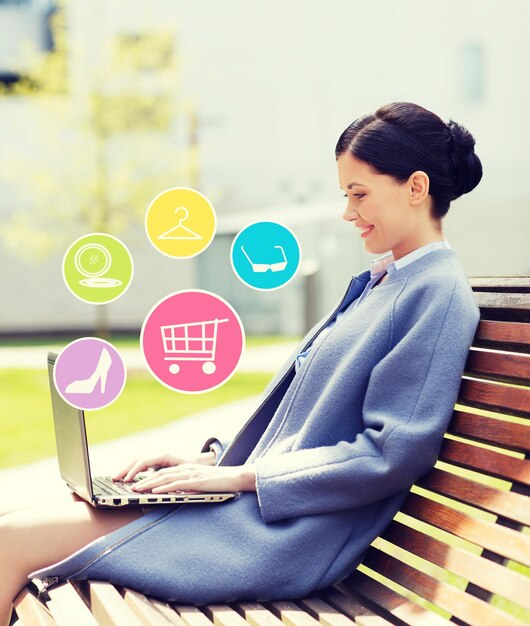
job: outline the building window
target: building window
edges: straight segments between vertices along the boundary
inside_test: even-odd
[[[22,5],[26,5],[26,6],[34,4],[34,0],[0,0],[0,6],[7,5],[13,6]]]
[[[485,72],[484,63],[484,50],[482,44],[474,44],[470,43],[463,46],[461,53],[461,79],[462,83],[461,88],[465,99],[469,101],[479,101],[483,100],[485,94],[484,85]]]

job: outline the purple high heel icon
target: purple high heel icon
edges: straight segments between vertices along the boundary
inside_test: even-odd
[[[108,350],[104,347],[101,353],[96,367],[93,373],[88,378],[79,380],[75,380],[69,383],[65,389],[65,393],[85,394],[89,394],[93,392],[98,382],[100,382],[100,389],[102,394],[104,394],[106,385],[107,377],[110,367],[112,364],[112,358]]]

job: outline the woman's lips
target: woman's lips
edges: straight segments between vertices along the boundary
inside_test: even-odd
[[[365,238],[370,234],[374,227],[373,225],[370,225],[361,229],[361,237],[364,238]]]

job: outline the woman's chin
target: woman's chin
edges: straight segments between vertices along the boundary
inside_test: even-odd
[[[370,242],[369,240],[365,240],[364,242],[365,250],[370,253],[375,254],[382,254],[386,253],[389,249],[389,248],[381,246],[379,243],[379,245],[375,242]]]

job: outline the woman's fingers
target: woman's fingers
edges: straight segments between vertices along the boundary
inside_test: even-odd
[[[206,492],[231,491],[238,491],[241,480],[240,467],[225,467],[190,464],[186,463],[178,467],[173,467],[160,470],[156,475],[138,481],[131,489],[138,492],[150,491],[154,493],[167,493],[178,490]]]
[[[167,484],[155,487],[150,491],[153,493],[170,493],[174,492],[195,493],[201,493],[201,491],[195,490],[190,486],[188,487],[186,483],[192,483],[192,481],[188,481],[178,480],[179,481],[174,481]]]
[[[129,483],[139,472],[156,467],[165,467],[177,465],[180,461],[179,459],[170,455],[163,455],[165,456],[160,456],[141,459],[134,461],[126,468],[114,476],[113,475],[113,480],[122,480]]]
[[[164,485],[176,479],[181,479],[185,477],[188,477],[184,470],[179,470],[174,467],[159,470],[156,475],[145,478],[137,482],[132,488],[133,490],[138,491],[150,490],[156,487]]]
[[[112,477],[112,480],[122,480],[130,471],[137,463],[139,461],[133,461],[124,469],[120,471]]]

